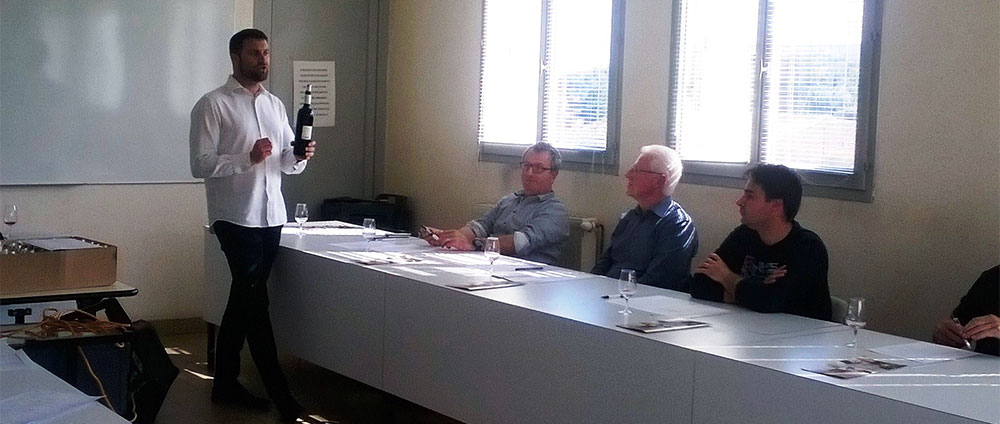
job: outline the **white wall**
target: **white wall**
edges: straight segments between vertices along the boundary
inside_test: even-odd
[[[19,209],[19,220],[14,228],[15,236],[34,233],[57,234],[75,234],[115,245],[118,249],[118,280],[139,289],[139,295],[120,300],[133,319],[159,319],[201,316],[200,294],[203,271],[202,227],[207,219],[203,184],[134,184],[130,185],[89,185],[0,187],[0,204],[15,203]]]
[[[830,289],[836,296],[863,296],[871,299],[873,329],[924,339],[938,318],[945,317],[978,274],[1000,260],[1000,59],[1000,11],[995,0],[967,0],[960,2],[928,2],[885,0],[875,170],[875,199],[869,204],[808,197],[798,219],[823,237],[831,254]],[[417,223],[456,227],[471,217],[473,203],[491,202],[519,186],[518,171],[512,167],[478,161],[476,144],[481,1],[420,0],[392,2],[390,24],[385,191],[411,196]],[[642,145],[665,141],[668,96],[670,1],[628,0],[626,6],[621,155],[626,168]],[[563,171],[554,188],[576,215],[596,216],[612,228],[618,214],[633,203],[624,194],[622,177]],[[675,197],[692,214],[701,232],[700,258],[712,251],[739,221],[735,203],[739,190],[682,184]]]
[[[203,269],[203,227],[207,220],[204,186],[199,184],[72,185],[50,186],[0,186],[0,205],[15,204],[19,207],[19,221],[14,227],[15,234],[74,234],[112,244],[118,247],[118,280],[139,289],[139,295],[120,300],[133,319],[163,319],[201,317]],[[252,26],[253,0],[234,0],[234,29]],[[177,140],[177,148],[187,150],[188,143],[186,137]]]

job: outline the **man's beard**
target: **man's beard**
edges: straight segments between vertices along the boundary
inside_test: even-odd
[[[249,66],[242,69],[243,76],[252,80],[256,82],[262,82],[267,79],[269,70],[269,68],[262,69],[258,66]]]
[[[255,68],[245,73],[246,76],[252,79],[257,82],[262,82],[267,79],[268,75],[268,69],[263,70],[257,69],[259,68]]]

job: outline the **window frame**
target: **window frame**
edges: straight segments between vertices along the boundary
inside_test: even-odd
[[[618,162],[621,127],[621,98],[623,57],[625,0],[611,0],[611,32],[608,80],[608,98],[606,146],[604,150],[592,150],[559,148],[562,158],[561,170],[565,170],[618,175],[620,166]],[[484,162],[515,164],[520,162],[524,151],[530,145],[520,145],[489,143],[479,143],[476,136],[479,152],[479,161]],[[544,66],[540,65],[539,73],[538,110],[536,125],[536,140],[541,140],[542,124],[544,109],[544,89],[545,73]],[[539,63],[543,65],[545,57],[545,44],[547,40],[548,0],[541,0],[541,17]],[[482,46],[485,27],[486,0],[482,0],[479,77],[480,85],[483,77],[482,56]],[[480,89],[478,105],[482,104],[482,93]],[[477,112],[477,126],[480,117]]]
[[[854,162],[854,174],[840,174],[804,169],[796,169],[803,181],[803,195],[870,203],[873,198],[873,188],[876,136],[876,117],[878,102],[878,88],[883,0],[864,0],[859,68],[858,104]],[[761,70],[763,63],[767,21],[760,18],[766,15],[768,0],[759,0],[756,78],[754,85],[754,104],[753,129],[750,161],[746,163],[731,163],[685,160],[682,182],[701,185],[741,188],[745,185],[744,176],[745,172],[760,163],[761,141],[760,123],[762,118],[763,76]],[[680,0],[673,0],[670,45],[669,97],[673,95],[677,74],[675,59],[680,48],[678,41],[680,22]],[[668,102],[666,145],[673,147],[672,121],[675,115],[673,101]]]

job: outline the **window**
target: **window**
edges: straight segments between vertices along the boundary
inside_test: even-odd
[[[689,181],[728,185],[739,184],[744,171],[758,163],[776,163],[799,169],[809,194],[870,201],[873,155],[880,16],[880,0],[781,0],[733,1],[720,8],[716,2],[676,0],[674,12],[673,59],[668,142],[685,161],[685,175]]]
[[[623,4],[621,0],[484,0],[478,140],[482,157],[489,161],[518,162],[523,149],[539,140],[549,142],[561,150],[565,168],[603,172],[617,172],[620,72]]]

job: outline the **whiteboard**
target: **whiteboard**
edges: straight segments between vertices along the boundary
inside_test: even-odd
[[[202,95],[224,84],[231,69],[228,53],[228,39],[233,34],[234,8],[233,0],[0,0],[0,185],[195,182],[190,174],[188,139],[191,108]]]

